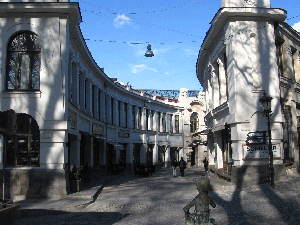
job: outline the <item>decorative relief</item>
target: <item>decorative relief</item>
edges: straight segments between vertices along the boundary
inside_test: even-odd
[[[76,130],[77,126],[77,114],[71,110],[69,110],[68,116],[68,120],[70,123],[71,124],[71,128]]]

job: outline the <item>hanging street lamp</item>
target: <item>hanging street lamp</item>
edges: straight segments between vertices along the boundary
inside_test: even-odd
[[[146,57],[150,57],[154,56],[153,52],[151,50],[151,46],[152,45],[148,44],[147,49],[148,49],[145,54]]]
[[[275,188],[274,178],[275,172],[274,173],[273,157],[273,153],[271,140],[271,136],[270,119],[271,114],[272,116],[271,106],[271,102],[273,98],[269,96],[264,92],[263,97],[262,96],[259,100],[261,103],[264,109],[265,116],[267,117],[268,131],[268,136],[269,140],[268,145],[270,160],[270,166],[269,164],[270,172],[270,183],[272,188]]]

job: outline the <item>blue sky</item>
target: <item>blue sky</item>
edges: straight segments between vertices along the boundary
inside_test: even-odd
[[[83,21],[80,26],[88,47],[92,55],[99,67],[104,67],[105,72],[109,77],[116,78],[125,84],[130,84],[133,88],[138,89],[178,90],[181,88],[186,88],[190,90],[201,90],[202,88],[196,76],[196,71],[195,67],[199,50],[206,33],[210,26],[210,22],[215,14],[219,9],[221,5],[221,0],[208,1],[202,0],[110,0],[78,0]],[[272,7],[285,9],[288,13],[287,19],[287,23],[292,26],[297,23],[295,26],[300,32],[300,17],[299,0],[271,0]],[[151,44],[154,57],[148,58],[144,56],[148,43]]]

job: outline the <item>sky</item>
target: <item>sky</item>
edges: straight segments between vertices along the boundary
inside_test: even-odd
[[[104,68],[105,73],[112,78],[117,78],[119,81],[130,85],[135,89],[178,90],[185,87],[189,90],[202,90],[201,85],[196,76],[196,64],[199,51],[204,38],[210,26],[210,22],[221,6],[221,0],[208,1],[204,0],[103,0],[81,0],[77,1],[71,0],[71,2],[79,2],[82,18],[82,22],[80,28],[87,45],[95,61],[99,67]],[[299,0],[271,0],[271,4],[273,8],[284,8],[287,12],[287,18],[286,22],[300,32],[300,15]],[[148,44],[151,44],[154,57],[144,57]]]

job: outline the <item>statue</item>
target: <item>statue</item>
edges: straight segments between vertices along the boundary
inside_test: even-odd
[[[209,222],[210,218],[210,212],[209,205],[211,205],[214,209],[216,206],[216,204],[212,198],[208,195],[208,191],[210,187],[210,182],[208,178],[209,177],[204,176],[194,180],[196,184],[196,187],[199,193],[192,201],[183,208],[185,215],[186,224],[189,225],[207,225],[212,224]],[[189,209],[193,207],[194,205],[195,207],[195,212],[196,213],[192,214],[189,213]]]

